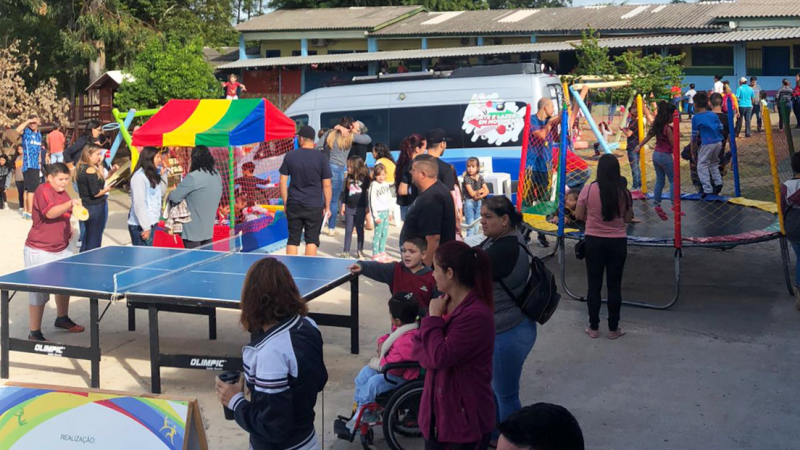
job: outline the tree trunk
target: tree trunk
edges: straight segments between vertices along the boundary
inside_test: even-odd
[[[242,21],[240,20],[241,14],[242,4],[242,0],[238,0],[237,8],[236,23],[238,24]]]
[[[104,42],[100,41],[95,41],[93,44],[97,49],[99,53],[97,59],[89,62],[89,80],[90,84],[92,83],[102,76],[106,71],[106,59]]]

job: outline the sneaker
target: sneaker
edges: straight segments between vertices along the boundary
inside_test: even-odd
[[[540,233],[539,233],[537,237],[537,241],[539,246],[543,248],[546,248],[550,246],[549,242],[544,234]]]
[[[326,234],[331,237],[335,236],[336,234],[336,229],[334,228],[329,228],[326,230]]]
[[[661,206],[659,205],[660,206],[655,206],[654,210],[658,216],[662,221],[664,221],[668,220],[668,216],[667,215]]]
[[[713,194],[715,195],[719,195],[721,192],[723,188],[723,186],[721,185],[717,186],[714,186],[713,190]]]
[[[47,340],[43,335],[40,329],[35,331],[30,331],[28,336],[28,340],[42,342],[46,342]]]
[[[800,312],[800,287],[796,286],[793,288],[795,299],[795,306]]]
[[[343,252],[336,255],[339,258],[345,259],[349,259],[351,258],[350,254],[346,252]]]
[[[71,333],[79,333],[84,331],[85,329],[84,327],[73,322],[67,315],[63,317],[57,317],[53,325],[57,328],[63,329]]]
[[[358,251],[360,252],[357,252],[357,259],[362,260],[366,260],[370,259],[361,251]]]
[[[18,210],[21,214],[24,210],[22,207],[19,207]]]

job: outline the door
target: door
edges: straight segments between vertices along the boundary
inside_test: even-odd
[[[763,47],[763,62],[762,67],[764,76],[778,76],[783,77],[788,76],[790,69],[790,47],[786,46],[772,46],[766,47]]]

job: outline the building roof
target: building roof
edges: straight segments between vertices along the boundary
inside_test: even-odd
[[[493,10],[446,12],[422,12],[371,34],[377,37],[384,36],[425,36],[438,35],[548,33],[578,33],[590,27],[600,31],[689,30],[714,29],[720,27],[715,23],[717,9],[728,4],[715,2],[680,4],[603,6],[571,7],[521,10]]]
[[[106,83],[110,81],[114,84],[113,88],[117,88],[123,82],[130,82],[135,81],[133,76],[127,73],[117,70],[109,71],[105,73],[97,79],[86,88],[86,91],[97,89],[101,87]]]
[[[224,47],[217,48],[209,47],[204,47],[203,50],[204,59],[211,65],[216,67],[229,62],[235,61],[239,59],[239,47]],[[259,49],[254,47],[246,49],[246,54],[255,57],[259,57]]]
[[[221,69],[234,69],[264,67],[293,66],[323,64],[340,64],[455,57],[569,51],[581,41],[573,40],[561,42],[538,43],[427,49],[323,55],[271,58],[257,58],[237,61],[220,66]],[[601,46],[609,48],[638,48],[683,45],[775,40],[800,38],[800,28],[782,28],[778,29],[746,30],[717,33],[709,33],[636,37],[605,38],[598,40]]]
[[[800,0],[738,0],[737,3],[721,5],[717,13],[719,19],[754,18],[800,17]]]
[[[349,30],[356,29],[373,30],[402,18],[409,14],[424,10],[421,6],[389,6],[387,7],[364,7],[276,10],[264,15],[251,19],[236,26],[237,31],[244,32],[321,30]]]

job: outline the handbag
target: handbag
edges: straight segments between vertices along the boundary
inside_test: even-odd
[[[582,260],[585,259],[585,239],[581,238],[576,244],[574,247],[575,255],[578,260]]]
[[[528,278],[523,291],[519,297],[515,296],[502,279],[498,282],[505,292],[516,304],[524,315],[543,326],[549,320],[557,308],[560,300],[555,277],[544,264],[542,260],[534,256],[526,246],[520,243],[519,247],[529,256],[529,271]]]

